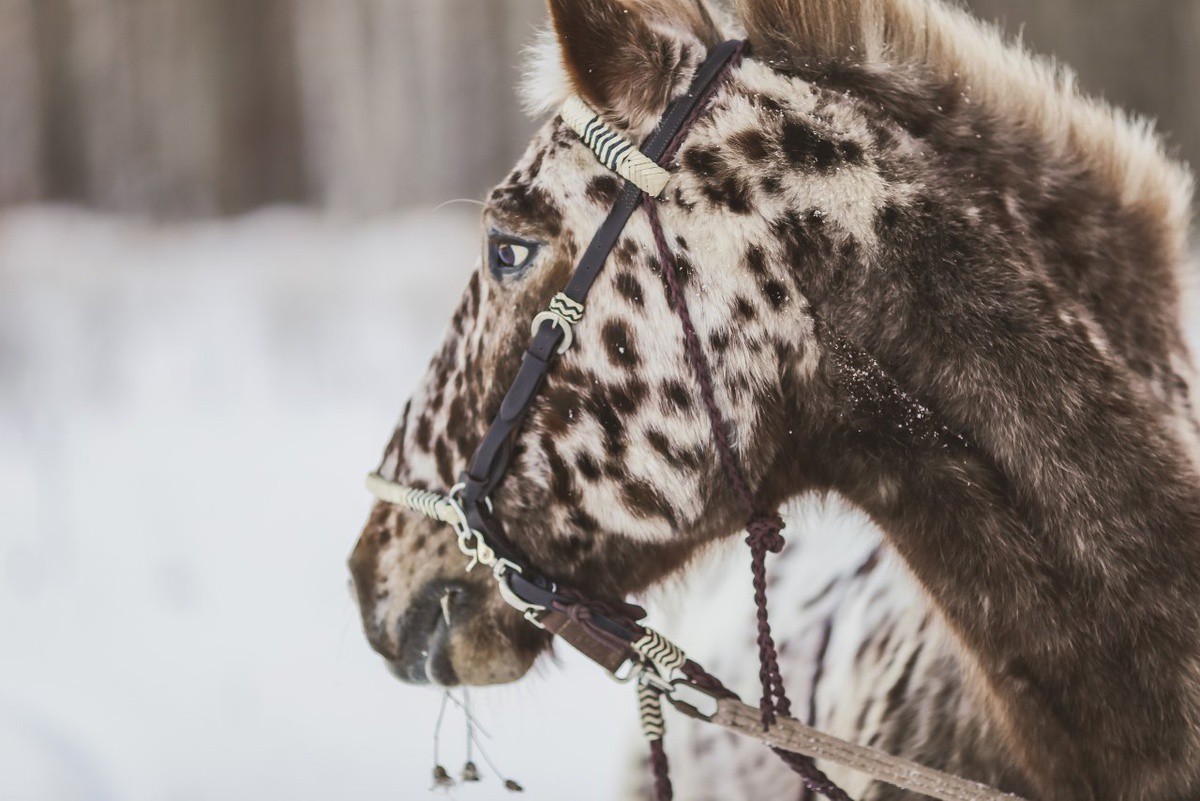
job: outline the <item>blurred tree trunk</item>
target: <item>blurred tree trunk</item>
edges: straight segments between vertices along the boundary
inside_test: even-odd
[[[34,0],[0,0],[0,206],[42,196],[44,190],[42,169],[41,130],[40,118],[41,96],[38,84],[38,53],[35,42],[35,25]]]
[[[272,202],[309,202],[353,213],[383,212],[404,204],[478,196],[513,163],[532,127],[519,110],[514,92],[520,48],[544,14],[544,0],[0,0],[0,204],[49,199],[85,203],[105,209],[168,216],[234,213]],[[1160,119],[1182,154],[1200,163],[1200,0],[968,0],[981,15],[1023,27],[1036,49],[1057,54],[1079,68],[1085,87]]]
[[[111,210],[173,216],[237,212],[270,202],[314,202],[357,213],[379,212],[419,200],[479,195],[513,161],[531,128],[517,109],[514,91],[519,48],[543,14],[543,0],[0,0],[0,204],[46,199],[79,202]]]
[[[307,172],[314,178],[317,201],[339,208],[385,209],[413,199],[440,201],[461,196],[476,197],[511,165],[532,128],[520,112],[514,91],[520,48],[543,15],[543,0],[359,0],[353,3],[332,3],[327,0],[300,0],[296,14],[305,128],[309,135]]]

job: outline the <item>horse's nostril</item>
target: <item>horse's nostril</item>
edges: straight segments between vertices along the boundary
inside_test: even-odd
[[[457,685],[458,678],[451,660],[449,647],[450,633],[453,626],[464,618],[470,605],[471,591],[463,582],[438,580],[429,583],[416,594],[400,621],[398,633],[399,652],[392,664],[392,673],[406,682],[423,684],[433,682],[442,685]]]

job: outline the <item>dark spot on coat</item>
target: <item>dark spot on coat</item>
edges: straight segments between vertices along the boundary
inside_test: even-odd
[[[754,94],[751,99],[752,105],[765,111],[777,114],[782,113],[785,109],[779,100],[763,94]]]
[[[633,514],[644,519],[659,517],[674,525],[676,521],[675,511],[666,498],[651,485],[645,482],[634,480],[622,485],[622,498],[626,506]]]
[[[646,433],[646,441],[663,459],[669,462],[673,460],[672,448],[668,439],[660,430],[652,429]]]
[[[623,263],[631,263],[638,253],[640,249],[636,241],[631,238],[624,238],[616,248],[614,252],[617,259]]]
[[[424,414],[419,418],[415,433],[415,443],[420,450],[427,453],[432,448],[432,427],[431,422],[428,416]]]
[[[641,363],[632,337],[624,323],[618,320],[608,320],[602,328],[602,337],[608,358],[613,365],[626,369],[634,369]]]
[[[765,256],[763,251],[759,246],[755,245],[747,248],[746,259],[746,265],[751,271],[757,275],[762,276],[766,275],[766,269]]]
[[[609,174],[602,174],[590,180],[586,192],[588,198],[602,205],[610,206],[615,204],[619,195],[619,185],[615,177]]]
[[[444,439],[439,438],[435,444],[434,453],[439,476],[448,487],[454,483],[454,474],[450,451]]]
[[[545,191],[538,187],[512,183],[498,188],[491,194],[491,201],[498,210],[511,217],[525,221],[542,229],[551,238],[559,236],[562,231],[562,215],[552,197]]]
[[[575,495],[575,488],[573,475],[561,458],[554,443],[553,438],[547,435],[541,438],[541,444],[543,452],[551,471],[551,491],[556,499],[563,502],[567,501]]]
[[[764,294],[768,299],[775,310],[780,310],[787,303],[788,297],[787,290],[780,282],[773,280],[769,280],[763,286],[763,290]]]
[[[788,119],[783,126],[781,144],[784,154],[793,165],[799,167],[813,166],[817,160],[817,149],[823,144],[829,144],[808,125],[795,119]]]
[[[683,163],[686,168],[701,176],[712,176],[723,170],[725,162],[715,151],[702,147],[691,147],[683,153]]]
[[[675,381],[669,381],[664,383],[662,390],[662,394],[665,401],[677,411],[686,412],[691,410],[693,403],[692,395],[688,388],[679,382]]]
[[[564,383],[551,386],[545,391],[547,413],[544,422],[547,432],[559,436],[565,432],[574,418],[579,401],[577,393],[574,387]]]
[[[729,138],[729,144],[737,150],[746,158],[752,161],[758,161],[765,160],[770,154],[767,141],[763,133],[754,129],[749,129],[733,135]]]
[[[465,428],[467,421],[464,409],[464,403],[461,396],[457,396],[451,401],[447,421],[447,429],[450,431],[459,431]]]
[[[690,259],[686,256],[682,254],[675,254],[675,268],[678,279],[681,286],[685,286],[689,283],[694,272],[694,268]]]
[[[625,387],[610,387],[609,391],[611,398],[611,403],[614,410],[624,415],[629,415],[635,413],[640,406],[642,398],[632,393]]]
[[[626,447],[625,442],[626,432],[625,425],[603,392],[593,392],[588,398],[588,409],[600,424],[606,453],[612,457],[619,457],[623,455]]]
[[[595,481],[600,479],[601,475],[600,468],[590,454],[582,452],[575,456],[575,464],[580,473],[589,481]]]
[[[753,209],[750,188],[744,180],[730,173],[718,182],[708,182],[703,185],[702,190],[709,201],[715,206],[726,208],[736,214],[749,214]]]
[[[640,307],[644,306],[643,290],[639,281],[632,274],[625,272],[621,272],[616,275],[614,282],[616,289],[620,295],[630,302]]]
[[[820,134],[807,124],[799,120],[790,119],[784,123],[781,143],[783,150],[789,161],[794,167],[814,169],[824,172],[844,163],[860,163],[863,156],[863,149],[856,143],[847,141],[836,142]]]
[[[749,299],[739,295],[736,299],[735,304],[735,314],[741,319],[748,322],[754,320],[757,316],[757,312],[754,306]]]

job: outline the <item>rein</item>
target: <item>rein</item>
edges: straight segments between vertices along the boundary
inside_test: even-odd
[[[693,323],[656,203],[671,175],[666,169],[727,71],[740,60],[745,43],[733,41],[716,47],[701,66],[686,93],[672,103],[649,138],[638,148],[604,123],[596,112],[573,97],[561,114],[602,163],[627,180],[618,200],[584,253],[566,287],[532,323],[533,339],[495,418],[458,483],[447,495],[401,485],[374,473],[367,478],[367,489],[379,499],[451,525],[470,571],[480,565],[491,570],[500,595],[528,621],[562,639],[622,682],[635,681],[643,733],[650,746],[656,801],[670,801],[672,794],[664,745],[663,699],[686,715],[766,743],[802,779],[806,787],[834,801],[850,801],[850,797],[815,766],[814,758],[837,763],[898,787],[945,801],[997,801],[1015,796],[827,735],[792,719],[767,614],[765,554],[783,549],[782,518],[759,508],[729,439],[730,429],[716,401],[711,367]],[[518,434],[554,361],[574,343],[573,327],[584,318],[586,297],[629,220],[643,206],[650,223],[669,298],[684,333],[686,357],[697,381],[726,480],[746,511],[757,618],[762,696],[758,709],[744,703],[667,638],[640,623],[645,611],[627,602],[597,601],[540,573],[510,541],[488,498],[505,475]]]

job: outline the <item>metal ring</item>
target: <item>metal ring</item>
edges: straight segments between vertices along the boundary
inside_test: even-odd
[[[637,661],[628,657],[612,671],[604,671],[611,679],[620,684],[624,684],[628,683],[638,676],[639,676],[643,666]],[[623,675],[621,671],[628,666],[628,671]]]
[[[720,709],[721,696],[709,690],[699,687],[687,679],[679,679],[671,682],[670,688],[663,694],[676,710],[689,717],[704,721],[712,721]],[[691,699],[680,697],[683,692],[691,695]],[[704,708],[700,708],[697,704],[704,704]]]
[[[559,355],[564,354],[570,347],[573,342],[573,332],[571,324],[557,312],[545,311],[538,314],[533,320],[531,327],[532,334],[536,336],[543,322],[549,322],[563,330],[564,337],[556,350]]]

